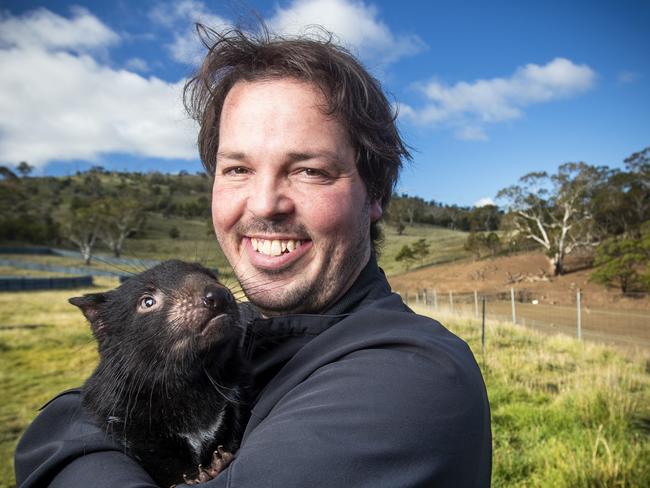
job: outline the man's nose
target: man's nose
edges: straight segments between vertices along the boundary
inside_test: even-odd
[[[251,213],[260,218],[266,218],[268,219],[288,214],[294,211],[294,204],[290,194],[290,190],[287,183],[280,178],[276,178],[264,175],[256,175],[254,184],[248,197],[248,208]]]

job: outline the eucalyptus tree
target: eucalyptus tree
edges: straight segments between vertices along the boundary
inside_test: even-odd
[[[565,274],[565,257],[580,247],[597,245],[600,237],[596,234],[591,208],[591,197],[607,173],[607,168],[597,167],[581,162],[569,162],[560,165],[555,175],[544,172],[531,172],[520,178],[518,184],[502,189],[497,195],[497,199],[504,200],[507,211],[511,214],[510,222],[515,233],[534,241],[543,247],[549,260],[553,275]]]

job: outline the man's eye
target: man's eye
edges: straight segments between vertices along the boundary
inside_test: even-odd
[[[237,176],[240,175],[245,175],[249,173],[249,169],[245,167],[239,166],[235,167],[233,167],[225,169],[222,174],[229,175]]]
[[[317,169],[311,168],[302,168],[302,172],[305,176],[310,177],[318,177],[325,178],[327,175],[322,171]]]

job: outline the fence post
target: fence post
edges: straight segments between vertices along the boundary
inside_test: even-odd
[[[453,293],[452,291],[449,291],[449,293],[450,309],[451,313],[454,313]]]
[[[516,324],[516,314],[515,301],[514,288],[511,288],[511,300],[512,316],[512,320],[513,324]]]
[[[434,308],[437,312],[438,307],[437,294],[436,288],[435,290],[434,288],[433,293]]]
[[[581,340],[581,292],[579,288],[577,291],[576,297],[577,311],[577,336],[578,340]]]
[[[486,309],[486,298],[482,296],[482,332],[481,339],[482,349],[482,353],[485,354],[485,331]]]
[[[478,319],[479,315],[478,300],[478,295],[476,290],[474,290],[475,311],[475,315]]]
[[[416,304],[419,304],[420,299],[419,294],[419,289],[416,289]]]

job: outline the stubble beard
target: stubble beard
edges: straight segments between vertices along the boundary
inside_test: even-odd
[[[300,313],[317,313],[334,304],[348,289],[366,264],[370,256],[369,210],[371,204],[367,201],[357,223],[355,235],[334,235],[329,249],[323,249],[319,254],[322,258],[321,268],[316,277],[309,276],[305,278],[301,277],[300,260],[281,270],[258,270],[246,277],[233,263],[233,269],[247,298],[266,316],[275,316]],[[284,232],[291,234],[289,226],[268,222],[262,223],[258,221],[236,230],[241,235],[250,235],[255,231]],[[337,245],[342,242],[358,243],[356,246],[343,249]],[[300,225],[298,235],[306,235],[304,228]]]

